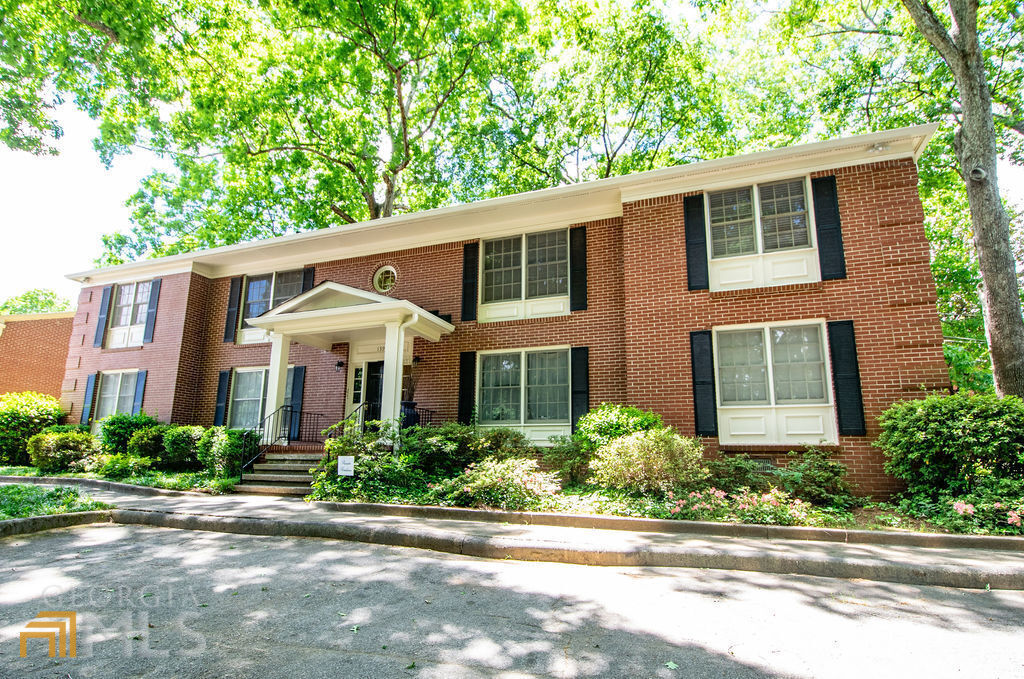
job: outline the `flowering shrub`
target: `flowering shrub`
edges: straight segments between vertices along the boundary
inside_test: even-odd
[[[478,463],[470,464],[462,475],[431,485],[430,499],[442,505],[476,507],[495,507],[505,510],[525,510],[539,508],[546,497],[553,495],[559,488],[555,473],[540,472],[536,460],[516,458],[501,460],[486,458]]]
[[[694,487],[708,477],[708,471],[703,462],[703,446],[699,440],[679,436],[671,427],[645,431],[641,431],[614,439],[599,448],[590,464],[594,480],[601,485],[637,493],[663,494],[672,489]]]
[[[1001,479],[989,477],[980,481],[974,493],[953,496],[946,494],[933,501],[929,498],[914,496],[904,499],[900,506],[903,511],[922,518],[955,532],[978,534],[1003,534],[1024,535],[1022,523],[1024,516],[1024,479]]]
[[[29,460],[26,446],[28,439],[39,433],[45,428],[56,424],[64,414],[56,398],[36,392],[13,392],[0,395],[0,462],[17,465],[24,465]]]
[[[712,487],[704,491],[695,491],[678,498],[669,493],[670,506],[669,512],[672,518],[692,520],[725,521],[753,524],[782,525],[806,525],[810,526],[831,525],[837,522],[837,517],[813,507],[810,503],[792,497],[781,489],[773,488],[765,493],[744,489],[730,495],[723,490]]]

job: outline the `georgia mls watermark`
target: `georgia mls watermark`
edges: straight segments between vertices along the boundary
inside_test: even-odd
[[[125,657],[159,658],[200,656],[206,649],[206,636],[190,626],[200,619],[203,606],[192,587],[160,586],[78,587],[64,591],[55,586],[42,591],[41,604],[47,608],[26,624],[19,640],[19,657],[89,658],[95,653],[105,656],[116,654]]]

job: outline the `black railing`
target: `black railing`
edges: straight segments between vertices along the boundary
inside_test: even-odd
[[[258,425],[251,430],[249,449],[244,454],[245,461],[240,471],[244,473],[248,469],[273,446],[291,443],[310,443],[321,444],[342,434],[349,419],[335,425],[328,416],[318,413],[294,410],[291,406],[283,406],[268,416]],[[363,409],[361,405],[355,413]]]

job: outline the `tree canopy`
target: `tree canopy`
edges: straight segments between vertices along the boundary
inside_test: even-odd
[[[73,309],[71,301],[58,295],[54,290],[37,288],[29,290],[19,295],[11,297],[0,303],[0,314],[18,314],[45,313],[69,311]]]

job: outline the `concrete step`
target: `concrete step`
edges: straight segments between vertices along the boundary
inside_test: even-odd
[[[313,476],[306,473],[274,473],[258,472],[256,473],[247,473],[242,475],[242,481],[250,481],[258,483],[277,482],[282,482],[298,484],[303,484],[307,487],[313,482]]]
[[[271,463],[256,463],[252,466],[256,472],[293,472],[307,474],[311,468],[315,467],[316,463],[311,464],[303,462],[293,463],[295,462],[273,462]]]
[[[271,495],[283,495],[306,496],[310,491],[309,486],[295,486],[273,485],[250,483],[241,483],[234,486],[235,493],[245,493]]]
[[[314,465],[323,458],[323,454],[299,453],[267,452],[264,457],[269,462],[312,462]]]

